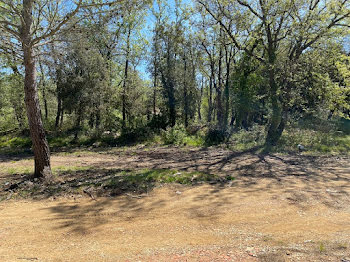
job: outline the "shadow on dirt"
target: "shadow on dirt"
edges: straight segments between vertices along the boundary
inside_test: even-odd
[[[301,209],[308,209],[311,203],[321,203],[332,209],[341,209],[345,207],[350,195],[350,163],[347,157],[318,157],[302,155],[287,155],[259,154],[254,151],[234,152],[218,148],[190,148],[161,147],[157,148],[132,149],[125,151],[106,152],[113,160],[94,165],[94,168],[72,171],[60,172],[56,182],[45,186],[38,181],[33,180],[29,174],[22,174],[14,179],[13,175],[2,176],[2,181],[11,179],[11,183],[6,185],[0,184],[0,198],[5,199],[12,194],[23,198],[42,199],[60,196],[67,196],[73,198],[84,196],[90,196],[92,203],[83,206],[71,203],[67,204],[63,202],[52,208],[51,212],[55,214],[57,219],[62,219],[62,227],[66,227],[81,233],[90,229],[91,223],[102,224],[111,219],[125,219],[131,221],[141,213],[153,211],[165,204],[162,199],[153,199],[146,202],[148,194],[156,187],[169,183],[175,187],[174,196],[178,183],[185,190],[204,185],[208,187],[198,193],[187,208],[187,214],[192,218],[199,219],[206,216],[219,217],[224,207],[232,204],[232,195],[236,194],[236,200],[264,193],[271,199],[284,201]],[[177,176],[166,172],[169,170],[189,174],[185,176]],[[203,205],[204,200],[210,205]],[[166,176],[168,180],[161,180]],[[102,196],[108,198],[98,198]]]

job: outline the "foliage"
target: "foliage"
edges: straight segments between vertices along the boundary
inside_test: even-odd
[[[79,146],[91,147],[128,145],[137,143],[198,146],[209,146],[225,143],[235,150],[248,150],[268,144],[276,146],[273,150],[279,152],[296,151],[295,145],[300,143],[305,145],[309,152],[347,153],[350,111],[350,55],[346,43],[348,36],[349,2],[336,0],[307,2],[303,0],[293,1],[223,1],[201,0],[170,3],[169,1],[124,1],[107,5],[102,1],[91,1],[91,5],[78,7],[75,2],[65,8],[62,1],[33,0],[32,44],[35,52],[37,76],[36,85],[44,123],[51,148]],[[16,33],[22,26],[21,12],[14,12],[24,4],[18,0],[17,6],[6,0],[0,13],[0,147],[17,150],[31,148],[29,134],[20,134],[24,130],[28,130],[25,108],[23,86],[26,71],[22,60],[23,50],[16,44],[21,36]],[[66,12],[71,15],[58,27]],[[48,14],[64,8],[50,19]],[[191,132],[193,126],[199,126],[198,132]]]
[[[213,128],[209,128],[205,136],[205,145],[207,146],[211,146],[220,144],[226,142],[229,137],[229,134],[227,130],[220,129],[216,127],[211,127]]]
[[[165,145],[166,144],[171,145],[171,144],[178,145],[183,145],[185,140],[186,135],[187,137],[187,132],[184,126],[179,124],[178,124],[173,127],[170,127],[166,129],[167,130],[161,132],[162,139]]]

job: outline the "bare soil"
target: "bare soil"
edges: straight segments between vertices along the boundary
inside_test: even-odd
[[[112,170],[128,170],[163,168],[191,171],[198,171],[225,176],[230,175],[237,179],[225,183],[182,185],[158,185],[141,194],[131,191],[122,193],[115,197],[92,197],[84,193],[46,196],[38,200],[34,198],[0,201],[0,261],[340,261],[345,262],[350,260],[350,159],[346,157],[291,155],[264,155],[251,152],[233,152],[219,148],[192,148],[158,147],[152,148],[140,147],[128,149],[110,149],[70,154],[57,153],[52,156],[52,167],[67,166],[88,168],[82,172],[62,173],[59,178],[61,182],[87,180],[94,181]],[[8,189],[8,181],[24,182],[29,177],[9,174],[3,170],[32,166],[32,160],[26,156],[18,157],[0,156],[0,195],[12,194]]]

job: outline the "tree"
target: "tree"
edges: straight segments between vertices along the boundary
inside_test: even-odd
[[[339,34],[336,27],[341,27],[345,25],[343,22],[350,16],[349,5],[349,1],[345,0],[340,1],[334,0],[325,2],[316,0],[312,1],[301,0],[295,1],[289,0],[279,1],[277,5],[274,0],[263,0],[211,1],[197,0],[200,6],[204,8],[217,22],[224,30],[236,47],[257,60],[265,66],[269,82],[269,94],[271,102],[272,112],[266,140],[267,145],[275,145],[279,139],[285,127],[287,112],[281,102],[280,82],[288,85],[286,79],[279,78],[278,72],[283,69],[296,63],[305,52],[314,47],[323,39]],[[262,45],[263,49],[255,48],[258,44]],[[232,30],[233,24],[236,32]]]
[[[25,72],[24,84],[25,102],[29,127],[32,141],[35,165],[35,177],[51,176],[50,157],[50,152],[43,125],[37,88],[36,69],[36,60],[39,54],[38,52],[40,47],[54,40],[57,33],[66,29],[70,21],[72,21],[81,9],[96,6],[105,6],[109,7],[122,1],[99,1],[83,2],[83,0],[74,1],[28,0],[2,0],[0,3],[0,31],[1,35],[0,42],[0,50],[9,53],[15,53],[18,58],[23,61]]]

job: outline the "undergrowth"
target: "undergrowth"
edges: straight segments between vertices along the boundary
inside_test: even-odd
[[[222,144],[235,151],[247,151],[259,148],[264,151],[264,147],[266,132],[266,127],[258,125],[254,125],[248,129],[237,129],[229,128],[223,130],[214,126],[190,127],[186,128],[182,125],[178,124],[173,127],[169,127],[166,129],[154,130],[148,127],[124,130],[122,133],[104,132],[96,134],[82,134],[75,141],[73,134],[65,133],[48,133],[48,143],[53,150],[82,147],[82,148],[119,147],[143,144],[147,146],[162,145],[168,145],[202,147],[213,146]],[[330,121],[314,118],[291,122],[284,131],[278,144],[274,147],[269,149],[271,152],[290,153],[294,153],[298,152],[298,144],[304,145],[306,154],[350,154],[350,133],[348,120],[334,120]],[[0,137],[0,152],[5,153],[28,151],[32,145],[29,136],[22,136],[14,134],[10,134]]]

